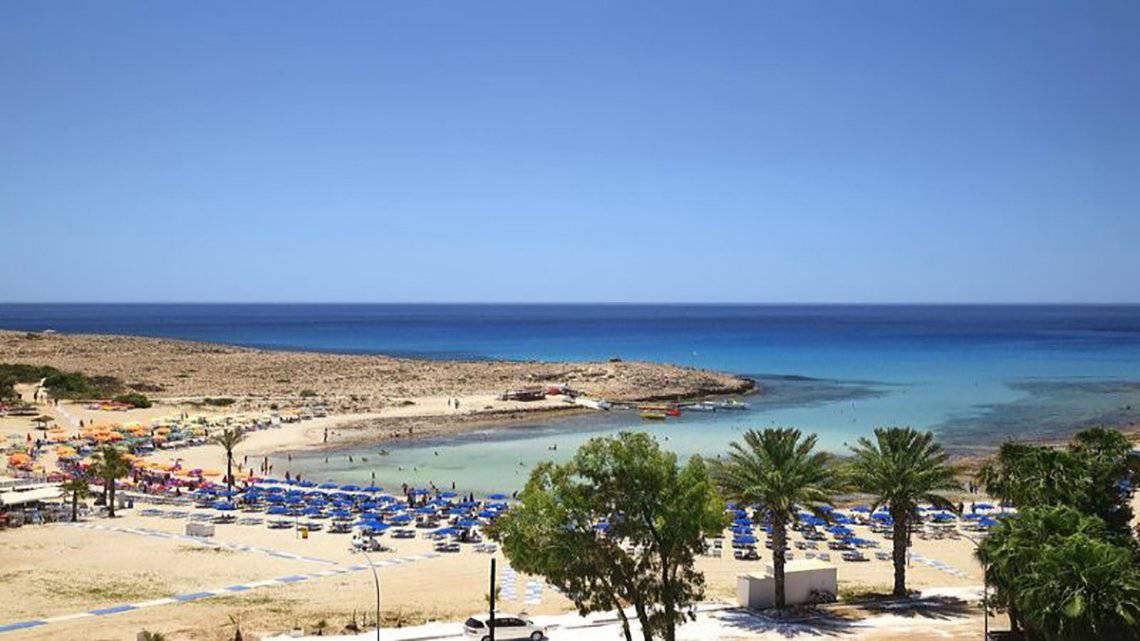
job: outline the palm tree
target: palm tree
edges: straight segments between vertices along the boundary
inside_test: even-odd
[[[887,505],[893,522],[894,596],[906,596],[906,552],[910,524],[920,502],[928,502],[942,509],[954,509],[952,503],[937,492],[960,489],[955,469],[947,464],[948,454],[935,442],[932,432],[919,432],[911,428],[879,428],[874,431],[874,442],[862,436],[852,449],[854,456],[849,469],[851,485],[857,490],[875,496],[873,510]]]
[[[115,481],[128,475],[131,469],[129,462],[124,458],[122,450],[110,445],[105,445],[100,451],[95,454],[92,466],[95,475],[103,481],[104,490],[108,496],[108,518],[115,518]]]
[[[233,452],[236,446],[244,440],[246,435],[245,431],[239,427],[235,428],[226,428],[220,433],[215,435],[211,440],[223,447],[225,452],[227,468],[226,478],[228,490],[232,492],[233,488]]]
[[[1024,570],[1019,580],[1019,607],[1035,637],[1052,641],[1071,641],[1087,639],[1102,639],[1135,640],[1140,638],[1140,571],[1136,565],[1135,554],[1131,549],[1081,534],[1075,534],[1054,545],[1044,545],[1036,562]]]
[[[994,591],[990,601],[1007,611],[1013,631],[1023,629],[1025,622],[1019,607],[1019,591],[1029,570],[1043,554],[1044,549],[1076,534],[1101,539],[1108,537],[1108,529],[1103,521],[1097,517],[1084,515],[1072,506],[1058,506],[1027,507],[1019,512],[1018,518],[1003,519],[979,545],[976,554],[984,569],[987,581]]]
[[[839,488],[838,476],[834,473],[830,454],[813,451],[817,440],[816,435],[802,436],[799,430],[788,428],[745,432],[742,443],[732,442],[726,459],[718,462],[712,468],[712,477],[726,497],[741,503],[760,505],[767,511],[772,529],[772,552],[775,586],[775,607],[782,609],[786,606],[784,565],[787,546],[787,524],[796,518],[797,506],[815,510],[831,502],[831,498]]]
[[[62,484],[61,488],[66,497],[69,493],[71,497],[71,522],[77,522],[78,518],[78,501],[89,496],[89,485],[86,479],[80,476],[73,476]]]

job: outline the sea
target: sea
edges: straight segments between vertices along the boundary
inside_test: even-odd
[[[677,455],[716,457],[746,429],[788,425],[818,435],[820,447],[840,453],[878,426],[903,425],[933,431],[949,451],[980,455],[1010,439],[1060,439],[1087,425],[1140,425],[1140,305],[935,305],[437,304],[0,304],[0,328],[68,333],[112,333],[208,341],[272,349],[385,354],[430,359],[599,360],[614,358],[661,361],[738,373],[756,379],[762,391],[747,398],[750,410],[692,413],[664,422],[643,422],[634,412],[610,412],[524,423],[408,445],[377,447],[279,457],[274,472],[301,472],[311,479],[343,482],[451,486],[468,491],[510,491],[521,487],[534,464],[545,459],[565,460],[587,438],[630,430],[648,430]]]

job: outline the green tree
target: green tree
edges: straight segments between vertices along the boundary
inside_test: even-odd
[[[991,603],[1007,611],[1012,629],[1017,630],[1025,626],[1018,603],[1018,590],[1023,585],[1027,568],[1033,566],[1045,546],[1055,544],[1059,541],[1077,534],[1101,539],[1108,535],[1108,530],[1101,519],[1084,515],[1071,506],[1044,506],[1023,509],[1016,518],[1003,519],[978,546],[977,555],[984,568],[987,581],[992,588]]]
[[[1052,544],[1041,545],[1038,558],[1023,570],[1023,575],[1018,581],[1018,605],[1033,636],[1051,641],[1081,641],[1091,639],[1111,639],[1121,641],[1140,639],[1140,570],[1132,550],[1079,532]]]
[[[131,469],[129,462],[125,459],[121,450],[111,445],[105,445],[94,455],[92,464],[93,474],[102,480],[105,491],[108,497],[107,504],[109,518],[115,518],[115,496],[116,490],[115,481],[128,475]]]
[[[1081,505],[1089,492],[1091,481],[1081,460],[1068,451],[1049,447],[1013,442],[1007,442],[1002,445],[996,455],[982,464],[977,475],[978,480],[989,495],[1006,503],[1025,507],[1039,505]]]
[[[1130,499],[1125,483],[1135,472],[1136,460],[1130,456],[1131,444],[1119,431],[1100,428],[1092,428],[1078,433],[1066,449],[1019,443],[1004,443],[997,454],[981,466],[977,478],[988,494],[1020,508],[1054,505],[1069,505],[1084,513],[1099,516],[1113,529],[1121,533],[1127,532],[1132,518]]]
[[[225,428],[222,432],[213,436],[212,440],[223,448],[225,453],[227,470],[226,479],[228,489],[232,492],[234,483],[233,470],[233,453],[236,446],[242,442],[246,436],[246,432],[240,428]]]
[[[951,502],[939,493],[960,489],[955,469],[947,464],[948,454],[935,442],[932,432],[919,432],[911,428],[876,428],[873,441],[861,436],[853,449],[853,457],[849,469],[851,483],[854,489],[874,496],[874,509],[886,505],[893,521],[894,596],[906,596],[906,554],[910,525],[920,502],[927,502],[944,509],[953,509]]]
[[[679,466],[676,455],[662,450],[654,439],[643,433],[623,433],[615,437],[595,438],[584,444],[568,464],[541,463],[534,471],[520,496],[521,504],[499,519],[492,530],[515,569],[543,576],[572,600],[580,613],[614,609],[622,622],[626,640],[631,638],[630,626],[622,609],[626,603],[634,608],[646,641],[656,638],[674,641],[676,625],[692,616],[692,607],[703,595],[704,577],[694,569],[694,559],[703,547],[705,536],[719,534],[726,523],[722,501],[717,496],[702,460],[696,456]]]
[[[840,488],[830,454],[814,451],[817,439],[815,434],[803,437],[797,429],[766,429],[760,432],[750,430],[743,435],[743,443],[733,442],[725,459],[711,466],[711,475],[721,491],[728,498],[744,504],[758,504],[766,510],[772,529],[772,553],[775,588],[775,607],[782,609],[786,606],[784,573],[788,523],[795,520],[798,506],[813,510],[829,504]]]
[[[67,480],[61,484],[61,489],[64,493],[65,497],[70,495],[71,503],[71,522],[78,522],[78,505],[79,501],[89,496],[90,488],[86,479],[80,476],[76,475]]]

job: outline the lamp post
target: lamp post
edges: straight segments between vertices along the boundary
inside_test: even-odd
[[[983,608],[984,630],[983,640],[988,641],[989,637],[988,635],[989,629],[988,617],[989,613],[988,602],[988,577],[985,566],[983,564]],[[980,548],[980,542],[964,532],[959,532],[963,537],[974,545],[976,549]]]
[[[374,580],[376,595],[376,637],[377,641],[381,640],[380,621],[381,595],[381,589],[377,571],[375,566],[365,550],[361,549],[360,551],[365,558],[371,570]]]

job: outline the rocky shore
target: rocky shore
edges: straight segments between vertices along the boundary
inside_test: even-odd
[[[129,336],[36,334],[0,330],[0,362],[46,365],[95,376],[110,376],[155,400],[183,403],[221,398],[234,399],[234,410],[321,404],[334,413],[359,414],[412,405],[425,398],[494,396],[512,388],[530,385],[566,385],[592,397],[622,402],[673,399],[677,400],[755,391],[753,380],[708,370],[645,362],[536,362],[423,360],[374,355],[352,355],[253,349],[226,345]]]

